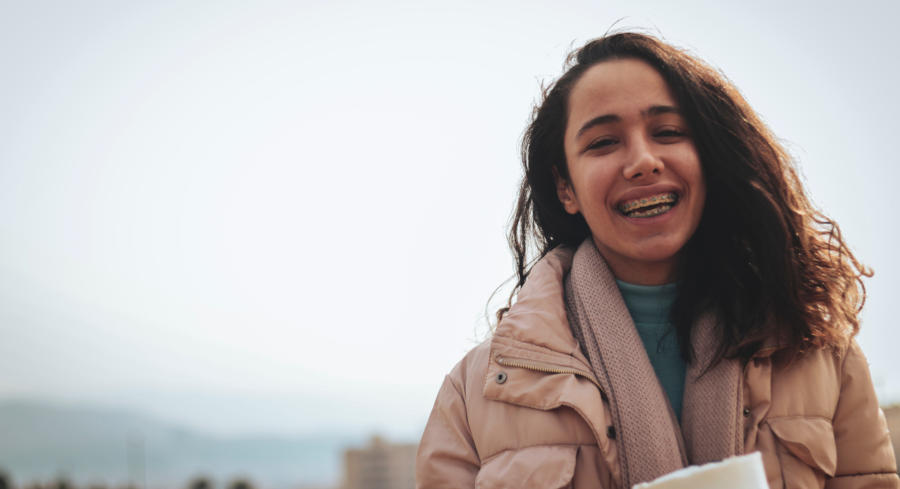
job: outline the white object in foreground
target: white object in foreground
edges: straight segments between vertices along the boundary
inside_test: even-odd
[[[728,458],[722,461],[696,466],[690,466],[662,476],[652,481],[634,485],[632,489],[769,489],[760,453],[754,452],[746,455]]]

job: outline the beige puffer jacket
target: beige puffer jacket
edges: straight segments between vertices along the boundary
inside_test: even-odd
[[[553,251],[534,267],[512,310],[498,326],[493,337],[470,352],[445,379],[424,432],[417,457],[416,476],[418,489],[491,488],[590,488],[619,489],[621,480],[609,406],[568,326],[562,290],[563,276],[571,263],[571,252]],[[900,488],[886,423],[875,396],[865,358],[855,342],[841,356],[828,351],[812,352],[789,364],[770,348],[764,349],[747,364],[743,373],[745,434],[744,452],[761,451],[770,488]]]

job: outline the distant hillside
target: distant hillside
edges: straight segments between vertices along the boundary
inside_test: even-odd
[[[139,481],[144,472],[149,489],[184,487],[190,478],[200,475],[210,476],[220,485],[237,476],[247,477],[262,489],[285,489],[304,484],[333,484],[339,480],[342,448],[360,443],[364,436],[275,437],[269,436],[222,438],[192,431],[134,412],[82,406],[69,406],[27,401],[0,401],[0,467],[9,473],[17,485],[37,480],[46,481],[63,474],[77,484],[100,483],[119,485],[131,480]]]

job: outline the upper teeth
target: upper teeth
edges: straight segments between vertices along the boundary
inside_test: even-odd
[[[621,212],[626,213],[645,207],[662,204],[673,204],[677,199],[677,194],[670,192],[633,200],[621,203],[618,207]]]

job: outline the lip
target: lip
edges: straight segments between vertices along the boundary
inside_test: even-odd
[[[613,203],[613,208],[618,211],[619,207],[624,203],[630,201],[666,193],[675,193],[678,197],[679,202],[684,197],[684,193],[678,186],[670,184],[654,184],[630,189],[619,196]]]

